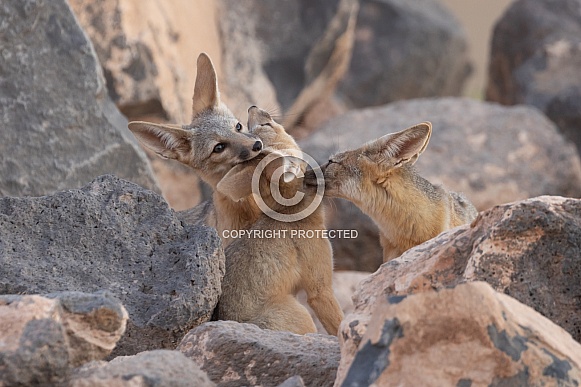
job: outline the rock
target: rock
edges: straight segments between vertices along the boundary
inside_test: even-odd
[[[80,23],[91,39],[106,76],[109,95],[125,115],[133,119],[147,115],[175,122],[189,123],[191,114],[191,98],[194,87],[196,58],[200,52],[208,52],[219,68],[221,55],[220,55],[218,31],[215,22],[215,6],[210,2],[199,0],[183,0],[171,1],[155,0],[144,3],[138,0],[106,0],[95,3],[78,0],[70,0],[70,4]]]
[[[417,2],[394,0],[361,0],[355,35],[355,43],[350,67],[339,90],[339,95],[352,107],[376,106],[403,99],[427,97],[460,95],[465,81],[470,72],[466,35],[458,21],[452,15],[440,2],[433,0],[424,0]]]
[[[506,294],[531,307],[569,332],[575,340],[581,341],[581,317],[578,312],[581,308],[581,261],[579,252],[581,236],[581,200],[558,197],[540,197],[519,202],[498,206],[483,212],[472,224],[457,228],[441,234],[437,237],[405,252],[402,256],[381,266],[379,270],[361,282],[354,296],[355,312],[344,319],[340,331],[347,342],[342,347],[342,356],[350,356],[359,345],[358,341],[365,334],[368,322],[379,300],[387,296],[400,298],[409,294],[444,289],[466,282],[485,281],[498,291]]]
[[[304,381],[303,381],[301,377],[297,375],[292,377],[288,379],[278,386],[279,387],[305,387]]]
[[[202,367],[213,382],[220,386],[261,385],[277,386],[290,377],[298,375],[303,379],[306,386],[332,386],[335,379],[336,370],[339,360],[339,349],[336,337],[317,334],[298,335],[287,332],[263,330],[252,324],[243,324],[231,321],[218,321],[203,324],[189,332],[183,339],[177,349]]]
[[[389,385],[455,386],[486,385],[515,385],[523,386],[560,385],[575,386],[581,383],[581,345],[572,339],[568,333],[530,308],[508,296],[494,291],[489,285],[481,282],[459,285],[452,289],[443,289],[437,292],[431,291],[406,297],[381,297],[376,304],[368,329],[354,357],[341,357],[342,371],[338,375],[336,385],[348,386]]]
[[[355,29],[358,11],[358,0],[339,0],[336,13],[330,21],[325,33],[312,48],[305,64],[305,70],[307,77],[305,85],[285,114],[283,124],[286,129],[298,133],[298,128],[309,129],[309,125],[313,125],[317,119],[324,120],[326,115],[330,113],[328,108],[333,108],[333,95],[339,83],[343,78],[348,69],[352,54],[355,35]]]
[[[45,297],[57,300],[60,304],[60,317],[66,332],[69,344],[69,361],[72,366],[78,366],[89,361],[102,359],[109,355],[125,332],[128,318],[127,312],[119,300],[107,291],[101,291],[91,294],[77,292],[58,292],[45,295]],[[24,298],[28,296],[20,296]]]
[[[544,0],[531,2],[521,0],[515,1],[496,24],[492,39],[488,83],[486,94],[486,99],[508,105],[519,104],[529,104],[538,108],[548,115],[568,138],[575,142],[581,152],[581,77],[581,14],[577,0]]]
[[[71,0],[70,4],[80,23],[87,32],[94,46],[107,80],[107,86],[110,97],[130,120],[140,120],[156,122],[190,123],[192,111],[191,105],[196,73],[196,60],[199,52],[208,52],[219,72],[221,57],[218,30],[215,22],[216,12],[214,3],[202,0],[184,0],[170,1],[156,0],[145,2],[137,0],[109,0],[97,2],[88,2],[81,0]],[[148,156],[163,195],[173,209],[182,210],[193,207],[200,202],[200,181],[192,169],[172,160],[163,160],[145,149]],[[228,101],[228,96],[223,94],[224,100]]]
[[[193,386],[206,387],[215,386],[204,372],[193,362],[177,351],[163,350],[155,350],[153,351],[143,352],[133,356],[120,356],[107,363],[103,362],[90,364],[76,371],[70,383],[71,387],[127,386],[136,387],[162,386],[187,387]]]
[[[304,88],[311,83],[322,70],[329,59],[335,41],[347,27],[351,13],[357,5],[358,0],[338,0],[273,2],[266,0],[219,0],[217,21],[223,47],[222,72],[225,95],[238,95],[237,101],[230,102],[234,112],[245,111],[251,103],[263,107],[276,115],[287,111]],[[350,59],[351,50],[347,52]]]
[[[129,313],[127,331],[113,354],[134,354],[148,349],[173,348],[186,332],[195,326],[209,319],[218,300],[224,268],[224,257],[219,237],[214,230],[207,227],[184,225],[159,195],[108,174],[99,178],[83,188],[38,198],[0,198],[0,265],[3,269],[0,285],[0,294],[29,293],[45,293],[65,290],[92,291],[107,289],[123,302]]]
[[[434,183],[442,183],[450,190],[464,192],[480,211],[494,205],[546,194],[579,197],[581,193],[581,164],[575,148],[558,133],[556,127],[536,109],[524,106],[506,107],[495,104],[460,98],[444,98],[440,99],[425,99],[397,102],[378,108],[355,110],[332,120],[311,136],[299,142],[300,147],[319,162],[326,162],[330,155],[341,150],[356,148],[366,142],[388,133],[399,131],[423,121],[432,121],[433,131],[428,147],[416,164],[421,175]],[[332,239],[336,265],[335,269],[373,271],[383,262],[375,225],[355,207],[346,201],[336,200],[328,210],[328,229],[354,229],[358,231],[358,239]]]
[[[565,91],[561,92],[554,98],[551,101],[544,110],[546,115],[557,125],[562,133],[577,146],[578,152],[581,153],[581,114],[579,111],[579,106],[581,106],[581,87],[577,88],[572,88]]]
[[[108,355],[124,332],[127,320],[127,313],[123,305],[108,292],[89,294],[74,292],[60,292],[48,296],[32,295],[10,295],[0,296],[0,324],[3,328],[0,332],[0,385],[63,385],[68,379],[71,369],[88,361],[99,360]]]
[[[0,6],[0,33],[3,42],[0,51],[0,124],[3,129],[3,139],[0,145],[0,168],[3,172],[0,182],[0,195],[18,196],[50,194],[63,189],[78,187],[105,173],[113,173],[151,189],[157,189],[146,157],[127,128],[127,123],[108,97],[100,68],[92,46],[77,23],[65,0],[46,1],[34,0],[23,2],[19,0],[6,0]]]

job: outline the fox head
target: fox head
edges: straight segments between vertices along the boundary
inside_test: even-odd
[[[405,173],[407,168],[411,167],[426,148],[430,139],[432,128],[431,123],[425,122],[399,132],[383,136],[354,150],[350,150],[333,155],[325,165],[321,166],[325,185],[325,195],[347,199],[357,204],[363,201],[373,200],[372,195],[378,185],[385,189],[391,183],[400,184],[396,181],[398,174]],[[305,185],[317,185],[315,174],[312,170],[305,175]]]
[[[252,194],[251,182],[260,160],[267,158],[261,177],[261,182],[276,185],[280,183],[284,185],[283,190],[290,190],[298,188],[298,184],[294,184],[303,175],[306,163],[300,158],[301,152],[293,137],[286,133],[284,127],[272,119],[269,113],[253,105],[248,111],[248,127],[251,133],[258,136],[262,141],[264,146],[259,157],[250,161],[240,164],[231,169],[217,185],[217,190],[222,193],[237,201]]]
[[[248,129],[242,124],[220,100],[216,73],[210,58],[203,52],[197,59],[197,71],[193,99],[193,117],[190,125],[182,125],[158,124],[138,121],[130,122],[128,126],[141,143],[163,158],[174,159],[193,168],[199,174],[202,179],[215,188],[217,184],[230,169],[236,165],[256,157],[262,149],[262,142],[257,135],[249,133]]]

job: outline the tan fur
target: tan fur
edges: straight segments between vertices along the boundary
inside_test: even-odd
[[[292,222],[277,221],[263,214],[250,228],[248,232],[279,232],[278,236],[271,238],[242,237],[231,242],[226,249],[226,274],[223,280],[221,296],[218,307],[218,318],[253,323],[264,329],[283,330],[302,334],[317,332],[314,323],[308,312],[297,300],[295,294],[303,288],[307,294],[308,302],[329,334],[336,335],[343,315],[332,290],[332,250],[328,239],[318,238],[291,238],[291,230],[324,230],[324,216],[322,206],[308,217]],[[218,184],[218,188],[235,200],[249,193],[251,188],[250,181],[260,159],[270,152],[280,152],[281,157],[272,162],[277,168],[286,165],[287,149],[300,150],[293,139],[285,132],[283,127],[272,120],[267,113],[256,108],[250,108],[248,127],[264,139],[266,147],[264,152],[256,159],[237,166]],[[266,168],[260,179],[260,196],[269,207],[281,213],[294,214],[310,203],[316,189],[309,189],[304,192],[307,199],[294,206],[283,206],[275,202],[270,190],[273,169]],[[298,177],[287,182],[281,178],[277,183],[283,197],[290,198],[302,187],[302,180]],[[300,169],[304,172],[305,164],[301,162]]]
[[[231,171],[254,169],[259,159],[252,163],[244,163],[257,157],[262,150],[262,143],[257,135],[240,126],[238,121],[220,100],[216,75],[211,61],[204,53],[198,59],[198,71],[193,99],[193,116],[191,124],[182,126],[131,121],[129,128],[141,142],[162,157],[174,159],[191,167],[214,189],[213,206],[204,206],[197,213],[206,217],[203,222],[216,228],[222,238],[224,230],[238,230],[252,227],[256,230],[300,228],[324,228],[323,212],[319,210],[302,222],[284,223],[274,221],[261,213],[251,195],[241,195],[238,189],[249,189],[251,181],[246,178],[240,184],[228,185],[226,176],[237,176]],[[314,324],[306,309],[296,301],[294,294],[302,288],[307,292],[309,303],[327,330],[333,334],[337,333],[339,324],[343,316],[332,290],[332,251],[327,239],[305,239],[297,241],[288,237],[276,239],[223,239],[227,260],[226,275],[218,312],[220,318],[256,323],[261,327],[302,333],[315,332]],[[271,127],[275,132],[273,137],[269,137],[268,128],[262,128],[266,122],[253,123],[253,127],[267,139],[270,147],[261,157],[282,148],[298,149],[294,140],[270,120]],[[284,190],[286,194],[297,190],[299,179],[293,179]],[[214,151],[219,144],[226,145],[221,152]],[[256,117],[263,116],[251,113],[248,117]],[[282,162],[290,161],[285,157],[281,157]],[[266,202],[273,201],[266,195]],[[261,187],[267,180],[261,179]]]
[[[322,168],[325,180],[325,195],[350,200],[375,221],[379,228],[384,262],[399,256],[405,251],[434,237],[446,230],[469,222],[476,218],[477,212],[473,205],[461,194],[449,192],[442,187],[434,185],[419,175],[413,166],[418,157],[426,149],[432,130],[431,124],[426,122],[397,133],[384,136],[359,148],[334,155]],[[306,184],[313,185],[317,183],[312,172],[306,175]]]
[[[220,234],[223,230],[247,227],[257,219],[260,213],[253,202],[234,203],[215,189],[216,185],[234,166],[257,156],[263,148],[259,137],[249,132],[220,100],[216,73],[210,58],[202,52],[197,60],[197,72],[192,105],[193,110],[192,121],[189,125],[156,124],[145,122],[130,122],[128,126],[140,142],[164,158],[174,159],[193,168],[214,190],[212,208],[198,213],[206,218],[202,222],[216,228]],[[213,151],[218,144],[222,144],[226,147],[220,152]]]

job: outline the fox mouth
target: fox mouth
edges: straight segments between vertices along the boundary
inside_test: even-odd
[[[253,156],[252,155],[248,155],[248,157],[240,160],[233,165],[233,166],[249,164],[252,160],[253,161],[258,158],[260,159],[261,157],[259,156],[264,156],[264,154],[262,151]]]

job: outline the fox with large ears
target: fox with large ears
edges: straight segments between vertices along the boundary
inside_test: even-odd
[[[193,168],[205,182],[213,188],[233,166],[253,158],[259,154],[262,149],[262,143],[259,137],[248,132],[248,130],[220,100],[216,73],[210,58],[203,52],[197,59],[197,71],[193,99],[193,114],[191,123],[187,125],[158,124],[138,121],[130,122],[128,126],[140,142],[163,158],[174,159]]]
[[[355,150],[350,150],[333,155],[326,164],[322,166],[326,196],[343,198],[352,202],[373,219],[379,229],[384,263],[397,257],[407,250],[428,240],[449,229],[472,221],[477,215],[476,208],[461,194],[448,191],[442,187],[431,183],[419,175],[413,165],[426,148],[432,133],[432,125],[428,121],[396,133],[389,134],[368,143]],[[313,171],[307,171],[304,182],[308,185],[319,184]]]
[[[328,239],[318,236],[307,238],[293,237],[293,232],[314,233],[325,229],[323,208],[317,206],[308,211],[318,192],[314,187],[303,187],[302,176],[307,164],[301,159],[302,153],[293,138],[265,111],[252,106],[249,110],[248,128],[264,140],[265,148],[259,157],[240,164],[231,169],[217,186],[217,190],[229,197],[234,204],[256,196],[273,212],[264,211],[249,227],[249,234],[237,238],[225,247],[226,271],[222,284],[222,293],[217,309],[217,318],[255,324],[264,329],[291,331],[299,334],[316,333],[315,325],[309,313],[297,300],[295,296],[300,289],[307,293],[307,301],[328,333],[336,336],[343,314],[333,293],[332,280],[333,265],[331,244]],[[276,237],[257,238],[248,236],[266,232],[276,232]],[[297,201],[292,200],[300,190],[304,196]],[[273,216],[273,213],[288,216],[285,221]],[[255,188],[252,183],[254,176],[258,178]],[[266,161],[264,168],[259,165]]]
[[[246,126],[240,122],[220,99],[216,72],[210,58],[203,52],[197,59],[197,71],[193,99],[193,114],[191,123],[187,125],[158,124],[138,121],[130,122],[128,126],[140,142],[163,158],[174,159],[194,169],[201,178],[214,189],[213,200],[207,208],[202,208],[202,222],[217,229],[220,236],[224,229],[244,229],[259,216],[260,212],[253,201],[244,201],[236,203],[216,190],[216,186],[234,166],[254,158],[261,152],[263,145],[259,137],[249,132]]]

